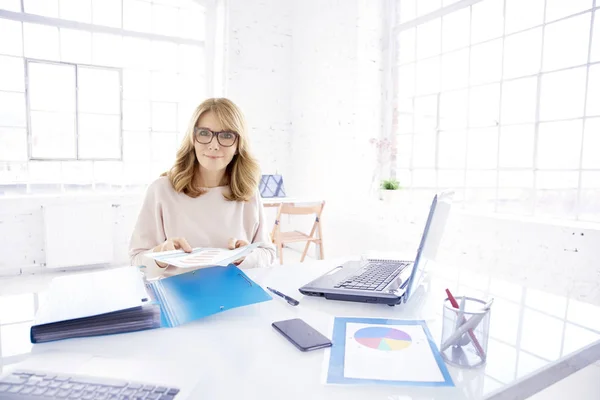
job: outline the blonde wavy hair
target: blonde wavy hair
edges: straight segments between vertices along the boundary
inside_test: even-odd
[[[231,101],[225,98],[210,98],[201,103],[192,114],[185,136],[177,152],[175,162],[171,169],[163,174],[168,177],[175,191],[182,192],[191,197],[195,198],[204,194],[205,190],[194,186],[194,175],[200,173],[199,164],[195,153],[194,140],[194,129],[198,120],[205,112],[212,111],[220,122],[224,130],[233,131],[238,134],[237,147],[237,153],[226,168],[225,178],[229,187],[229,193],[223,193],[226,199],[232,201],[248,201],[257,193],[260,176],[260,171],[258,163],[250,151],[245,119],[240,109]]]

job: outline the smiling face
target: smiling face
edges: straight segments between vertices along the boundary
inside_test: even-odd
[[[200,165],[201,170],[209,171],[212,173],[225,173],[225,169],[233,159],[237,151],[238,146],[238,142],[236,134],[232,132],[226,132],[215,113],[209,110],[201,115],[196,124],[194,131],[194,146],[196,157]],[[220,132],[218,139],[216,133]],[[232,145],[228,147],[227,146],[233,141]]]

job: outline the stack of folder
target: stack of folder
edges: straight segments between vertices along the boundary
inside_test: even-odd
[[[143,275],[137,267],[125,267],[78,274],[56,278],[51,282],[46,299],[37,312],[31,331],[31,343],[37,343],[72,338],[129,332],[162,327],[175,327],[191,321],[234,308],[270,300],[271,296],[233,264],[226,267],[209,267],[149,282],[145,281]]]

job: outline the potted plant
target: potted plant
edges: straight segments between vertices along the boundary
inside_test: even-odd
[[[399,182],[395,179],[386,179],[381,182],[380,191],[380,200],[383,200],[385,203],[390,204],[397,200],[397,194],[401,188]]]

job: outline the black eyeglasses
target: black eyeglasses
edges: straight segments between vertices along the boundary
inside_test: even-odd
[[[207,128],[195,127],[194,130],[194,138],[198,143],[203,144],[207,144],[211,143],[215,135],[220,146],[227,147],[231,147],[236,141],[239,135],[235,132],[228,131],[214,132]]]

